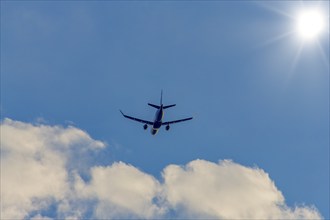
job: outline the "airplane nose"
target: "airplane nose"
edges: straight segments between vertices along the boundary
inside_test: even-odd
[[[151,129],[151,133],[152,135],[156,135],[157,131],[156,129]]]

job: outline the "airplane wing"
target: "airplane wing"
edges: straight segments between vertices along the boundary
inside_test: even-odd
[[[194,118],[192,117],[188,118],[172,121],[162,122],[162,125],[165,125],[177,123],[190,120]]]
[[[121,114],[126,118],[136,121],[150,125],[153,125],[153,122],[148,121],[136,118],[126,115],[120,110]]]

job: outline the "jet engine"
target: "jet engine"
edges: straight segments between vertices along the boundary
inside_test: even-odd
[[[165,128],[167,132],[170,128],[170,127],[168,124]]]
[[[146,123],[143,127],[145,131],[148,127],[148,126]]]

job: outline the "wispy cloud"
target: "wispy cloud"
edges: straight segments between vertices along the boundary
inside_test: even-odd
[[[158,180],[154,177],[140,170],[132,165],[121,162],[115,162],[108,166],[96,166],[90,158],[96,154],[89,154],[105,147],[105,143],[91,138],[86,132],[74,127],[53,126],[27,123],[5,119],[1,124],[1,218],[19,219],[26,218],[68,218],[72,219],[91,218],[202,218],[238,219],[322,219],[321,215],[314,206],[288,207],[282,194],[277,188],[266,172],[259,168],[246,167],[229,160],[225,160],[215,163],[203,160],[195,160],[183,166],[175,165],[169,165],[162,171],[162,179]],[[81,175],[82,171],[89,172],[90,180],[85,180]],[[77,157],[86,162],[84,166],[79,165]],[[53,212],[48,211],[53,206]]]

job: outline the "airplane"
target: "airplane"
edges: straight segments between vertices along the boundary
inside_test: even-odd
[[[165,105],[165,107],[162,102],[162,90],[161,92],[160,105],[156,105],[154,104],[148,103],[148,105],[157,109],[153,123],[152,121],[150,121],[144,120],[126,115],[120,110],[121,114],[126,118],[142,123],[144,123],[144,125],[143,127],[145,131],[148,127],[148,125],[152,126],[151,129],[151,133],[152,135],[156,135],[159,129],[162,125],[166,125],[165,129],[168,131],[170,128],[170,124],[172,124],[190,120],[194,118],[192,117],[186,118],[173,121],[167,121],[163,122],[162,120],[164,115],[164,109],[165,109],[176,106],[176,104],[169,105]]]

